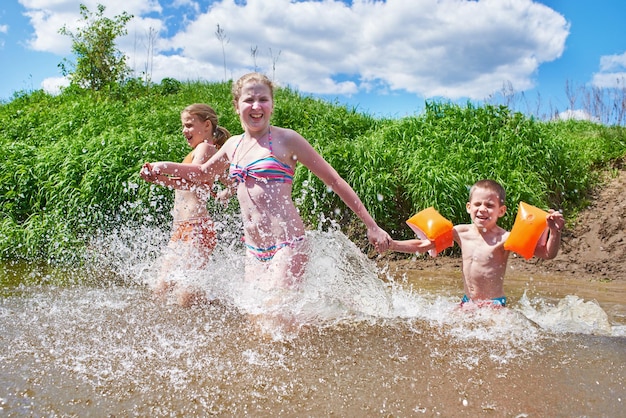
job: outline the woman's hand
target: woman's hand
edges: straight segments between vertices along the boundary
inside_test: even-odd
[[[382,253],[386,251],[389,247],[391,240],[391,238],[387,232],[380,228],[381,227],[376,226],[375,228],[368,228],[367,235],[369,241],[375,248],[377,252]]]

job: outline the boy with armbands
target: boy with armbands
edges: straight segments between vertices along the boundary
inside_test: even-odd
[[[556,256],[560,247],[560,237],[564,224],[564,218],[560,212],[552,210],[545,212],[526,204],[523,209],[532,208],[535,212],[527,213],[520,208],[513,230],[509,232],[498,226],[496,221],[506,213],[504,188],[498,183],[492,180],[480,180],[471,187],[466,209],[473,223],[452,226],[452,239],[460,246],[462,254],[462,274],[465,292],[461,304],[471,303],[490,306],[506,306],[503,284],[508,260],[511,251],[524,255],[527,259],[534,256],[544,259],[552,259]],[[421,239],[404,240],[402,241],[392,240],[389,250],[408,253],[441,252],[441,245],[436,246],[434,242],[441,238],[418,233]],[[421,226],[429,226],[425,222]],[[415,226],[408,223],[415,230]],[[448,246],[454,245],[450,241]],[[445,231],[438,235],[443,236]]]

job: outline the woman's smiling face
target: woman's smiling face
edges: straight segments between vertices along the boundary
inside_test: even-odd
[[[262,83],[255,81],[250,81],[242,86],[241,94],[236,104],[236,110],[244,127],[254,131],[265,128],[269,123],[273,110],[273,104],[272,93],[269,87]]]

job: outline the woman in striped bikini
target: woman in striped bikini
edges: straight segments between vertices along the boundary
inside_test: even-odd
[[[274,109],[273,85],[267,77],[257,72],[245,75],[233,84],[233,102],[244,130],[243,134],[230,140],[207,162],[201,165],[184,165],[166,162],[146,163],[142,169],[148,172],[178,176],[195,183],[213,182],[217,174],[229,167],[231,179],[237,183],[237,194],[243,219],[244,239],[249,255],[246,262],[246,278],[253,281],[266,290],[292,288],[300,283],[308,259],[305,240],[305,227],[292,199],[292,182],[297,162],[307,167],[343,200],[366,225],[368,238],[378,251],[386,251],[390,241],[389,235],[376,224],[354,191],[307,141],[295,131],[270,125],[270,119]]]

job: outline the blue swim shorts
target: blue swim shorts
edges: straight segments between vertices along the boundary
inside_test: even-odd
[[[493,298],[488,301],[494,306],[498,306],[505,307],[507,299],[504,295],[503,297]],[[464,295],[461,302],[461,305],[471,302],[471,300],[466,296],[468,295]]]

